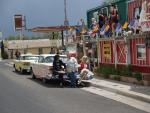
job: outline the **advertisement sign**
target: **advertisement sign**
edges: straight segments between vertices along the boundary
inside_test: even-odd
[[[21,15],[14,15],[14,24],[15,30],[22,30],[23,24],[23,16]]]
[[[111,59],[111,43],[109,42],[104,42],[103,49],[104,58],[109,59]]]
[[[142,31],[145,32],[150,31],[150,20],[146,20],[148,21],[142,21],[141,24]]]

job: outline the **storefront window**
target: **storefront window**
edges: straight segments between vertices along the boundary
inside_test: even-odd
[[[27,54],[27,49],[24,49],[24,54]]]
[[[41,48],[39,48],[39,54],[43,54],[43,49]]]
[[[140,16],[141,7],[136,7],[138,8],[134,8],[134,18],[137,18],[137,16]]]
[[[93,16],[96,20],[97,22],[98,20],[98,12],[99,11],[95,12],[94,11]]]
[[[146,57],[146,50],[145,45],[137,45],[137,58],[140,59],[145,59]]]

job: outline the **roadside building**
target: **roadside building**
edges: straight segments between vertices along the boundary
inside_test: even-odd
[[[57,53],[57,51],[61,46],[61,40],[55,40],[43,39],[40,39],[36,40],[17,40],[7,41],[6,44],[7,44],[6,47],[8,50],[9,59],[10,58],[15,58],[15,53],[18,49],[21,54],[31,53],[34,54],[42,54]]]
[[[150,0],[146,0],[146,5],[148,6],[144,6],[144,0],[115,0],[111,3],[117,6],[119,17],[119,23],[122,25],[127,22],[126,27],[127,27],[124,31],[124,26],[120,26],[122,34],[119,36],[99,37],[98,35],[96,38],[95,44],[97,43],[98,64],[101,66],[102,65],[114,65],[117,69],[117,67],[130,65],[133,72],[140,72],[144,75],[142,79],[147,80],[150,82],[150,7]],[[101,6],[91,9],[87,11],[87,20],[89,29],[92,22],[92,18],[98,19],[97,13],[100,12],[107,14],[109,14],[109,9],[110,3],[106,3]],[[138,26],[140,27],[140,32],[136,33],[137,32],[127,32],[130,31],[129,26],[133,28],[135,24],[135,23],[132,26],[132,22],[135,22],[135,19],[137,19],[137,16],[140,16],[143,11],[147,15],[149,15],[149,17],[147,16],[143,21],[139,22]],[[145,11],[144,11],[143,7],[147,7]],[[93,40],[91,36],[89,40]],[[143,16],[139,17],[143,18]],[[125,34],[122,33],[126,32],[125,33]]]

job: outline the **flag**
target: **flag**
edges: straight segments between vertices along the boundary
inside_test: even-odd
[[[110,27],[108,24],[105,28],[106,33],[109,29]]]
[[[97,33],[98,31],[99,30],[97,25],[93,26],[93,31],[92,29],[93,33]]]
[[[78,26],[76,29],[77,34],[78,33],[80,33],[80,28]]]
[[[87,33],[87,30],[84,28],[82,28],[81,33],[83,34]]]
[[[109,35],[111,31],[111,27],[108,25],[106,26],[104,32],[105,30],[105,35],[108,36]]]
[[[118,23],[116,27],[116,30],[114,30],[118,33],[122,31],[122,27],[120,23]]]
[[[104,35],[105,30],[105,26],[104,24],[100,30],[100,34],[103,35]]]
[[[128,27],[128,22],[125,22],[122,28],[125,29]]]
[[[134,30],[135,24],[135,19],[134,19],[130,21],[128,26],[131,30],[132,27]]]

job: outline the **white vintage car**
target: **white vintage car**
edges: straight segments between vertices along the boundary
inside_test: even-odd
[[[39,57],[39,55],[27,54],[21,54],[20,58],[15,60],[14,61],[14,66],[13,64],[15,71],[19,71],[20,73],[24,73],[25,71],[30,73],[31,72],[31,68],[30,63],[33,62],[31,63],[38,61]]]
[[[43,83],[45,83],[48,81],[46,80],[58,79],[58,75],[53,75],[52,69],[53,67],[53,62],[55,54],[43,54],[39,56],[39,60],[37,62],[31,63],[32,77],[34,79],[38,78],[42,80]],[[87,68],[86,71],[86,75],[83,75],[82,73],[82,75],[78,73],[76,75],[77,79],[76,77],[78,83],[80,84],[82,80],[90,80],[92,79],[94,74],[90,71]],[[67,60],[67,56],[65,55],[60,55],[60,58],[65,64]],[[68,78],[67,74],[64,74],[64,80],[69,80],[69,76]]]
[[[37,62],[31,63],[32,75],[32,77],[33,79],[38,78],[42,79],[42,80],[45,84],[47,80],[54,79],[58,79],[58,76],[53,76],[52,74],[53,62],[55,54],[42,54],[39,56],[39,60]],[[65,55],[60,55],[60,59],[65,63],[67,60],[67,56]],[[68,76],[63,76],[66,77]]]

